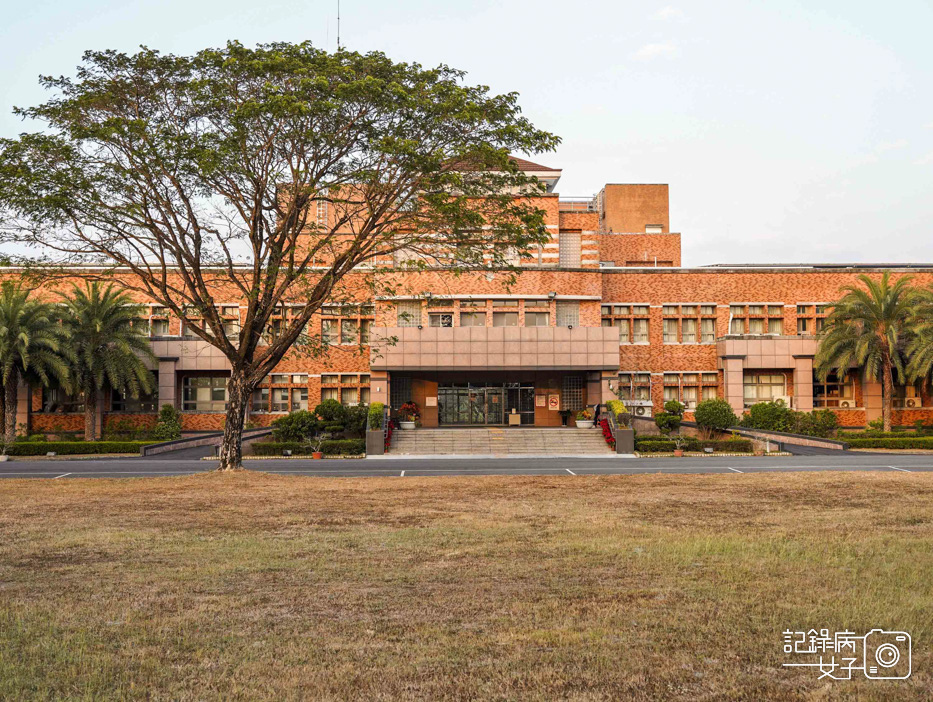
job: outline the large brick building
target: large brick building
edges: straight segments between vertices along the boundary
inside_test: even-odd
[[[291,352],[253,397],[250,418],[262,425],[293,409],[311,408],[322,399],[333,398],[348,404],[381,400],[395,408],[411,398],[422,406],[424,426],[506,424],[508,414],[517,414],[522,425],[561,426],[561,411],[612,399],[619,393],[638,414],[656,412],[667,399],[680,399],[690,409],[705,397],[725,397],[738,412],[753,402],[782,397],[795,409],[830,408],[845,426],[858,427],[881,415],[881,386],[854,373],[820,384],[812,371],[817,337],[827,304],[861,272],[878,277],[886,267],[907,273],[908,266],[821,265],[760,265],[684,267],[681,260],[681,235],[670,231],[668,185],[608,184],[593,198],[562,198],[555,192],[561,171],[518,159],[520,166],[546,183],[548,192],[534,200],[545,213],[551,240],[520,263],[523,271],[511,286],[504,275],[482,270],[455,277],[443,269],[407,270],[399,259],[395,270],[379,274],[394,278],[399,295],[357,300],[357,307],[328,307],[311,323],[332,345],[322,358]],[[220,352],[185,331],[177,319],[150,305],[150,332],[157,363],[158,394],[136,400],[113,395],[100,404],[103,422],[153,423],[158,405],[172,402],[182,413],[184,431],[216,430],[222,426],[228,363]],[[84,426],[80,398],[68,398],[59,389],[22,389],[18,420],[34,432],[78,431]],[[918,419],[933,420],[933,399],[919,387],[901,386],[896,389],[894,424],[909,425]],[[235,330],[244,308],[233,297],[219,306]],[[909,266],[919,284],[933,284],[933,268]]]

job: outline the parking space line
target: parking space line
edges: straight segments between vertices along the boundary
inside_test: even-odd
[[[405,475],[405,470],[402,470],[400,474],[400,477],[404,477]]]
[[[890,468],[894,470],[905,472],[911,472],[911,471],[906,469],[893,466],[887,466]]]
[[[726,466],[727,469],[734,472],[739,473],[743,473],[745,472],[731,467]]]
[[[575,476],[578,475],[569,469],[564,469],[571,475]]]
[[[56,479],[68,476],[73,474],[70,472],[67,473],[64,473],[56,476],[53,478],[51,479]]]

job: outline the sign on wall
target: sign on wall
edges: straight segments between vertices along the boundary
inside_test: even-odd
[[[547,403],[547,399],[546,395],[542,394],[535,395],[535,407],[545,407]]]
[[[437,397],[427,397],[426,395],[425,400],[425,407],[436,407],[437,405]]]
[[[557,394],[549,394],[548,397],[548,409],[552,411],[560,411],[560,396]]]

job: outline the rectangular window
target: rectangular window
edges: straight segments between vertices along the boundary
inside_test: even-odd
[[[545,327],[549,326],[550,316],[548,312],[529,312],[525,311],[525,327]]]
[[[429,316],[429,327],[453,327],[453,317],[452,313],[431,313]]]
[[[811,307],[807,305],[797,305],[797,315],[806,315],[810,314]]]
[[[460,308],[481,309],[485,309],[487,305],[485,300],[460,300]]]
[[[341,345],[357,345],[359,342],[359,325],[356,320],[346,319],[341,320]]]
[[[730,316],[743,316],[745,312],[744,306],[740,305],[730,305]]]
[[[713,386],[704,386],[702,389],[702,399],[705,400],[716,399],[718,395],[718,391],[717,387]]]
[[[167,336],[169,335],[169,323],[167,319],[161,318],[153,318],[150,323],[150,336],[154,337]]]
[[[536,308],[549,309],[549,300],[526,300],[524,305],[526,309]]]
[[[346,406],[358,404],[359,400],[357,388],[342,388],[340,391],[340,403]]]
[[[758,318],[752,318],[748,320],[749,324],[748,329],[748,333],[752,335],[760,335],[764,333],[765,327],[765,320]]]
[[[681,316],[692,316],[696,314],[696,305],[681,305]]]
[[[461,312],[460,317],[460,325],[463,327],[482,327],[486,326],[486,316],[484,312]]]
[[[130,393],[126,392],[111,391],[111,402],[110,411],[116,413],[149,413],[158,411],[158,381],[155,373],[154,375],[153,392],[149,393],[140,392],[139,397],[133,398]]]
[[[573,411],[579,410],[583,408],[583,377],[575,375],[568,375],[563,377],[562,384],[562,396],[561,409]]]
[[[748,309],[749,315],[764,315],[764,306],[760,305],[750,305]]]
[[[336,400],[338,399],[338,388],[322,388],[321,393],[321,401],[327,400],[331,399]]]
[[[636,316],[649,316],[649,307],[646,305],[636,305],[632,307],[632,314]]]
[[[289,376],[286,374],[273,374],[269,376],[271,384],[285,384],[289,382]]]
[[[420,301],[400,301],[397,306],[397,327],[416,327],[421,325],[421,308],[422,306]]]
[[[338,384],[338,376],[333,374],[325,374],[321,376],[321,381],[322,385]]]
[[[557,301],[556,306],[556,325],[565,327],[572,326],[574,327],[579,326],[579,303],[575,301]]]
[[[633,343],[638,344],[645,344],[649,343],[649,319],[633,319]]]
[[[573,232],[565,231],[559,233],[558,240],[559,267],[579,268],[581,263],[581,236],[579,232]]]
[[[769,374],[747,373],[743,377],[744,389],[744,399],[746,407],[761,402],[768,402],[786,395],[786,386],[784,374]]]
[[[618,315],[627,315],[631,314],[631,307],[627,305],[616,305],[611,307],[612,313]]]
[[[328,319],[322,319],[322,341],[327,345],[332,345],[337,343],[338,320]]]
[[[649,373],[636,373],[633,378],[633,399],[638,400],[651,400],[651,377]]]
[[[698,401],[699,388],[694,385],[687,385],[685,381],[682,391],[682,396],[681,400],[686,407],[687,410],[692,410],[696,408]]]
[[[287,412],[289,409],[289,388],[273,388],[271,394],[271,412]]]
[[[745,333],[745,320],[740,318],[732,318],[730,325],[730,334],[737,335],[741,335]]]
[[[630,320],[626,319],[615,320],[619,330],[619,338],[620,344],[627,344],[631,342],[630,326]]]
[[[519,299],[499,299],[497,300],[493,300],[492,303],[493,307],[513,307],[515,308],[519,307]]]
[[[252,392],[251,407],[251,412],[269,412],[270,394],[270,388],[257,388]]]
[[[340,375],[340,384],[343,385],[354,384],[354,385],[358,383],[358,376],[349,374]]]
[[[364,385],[369,384],[371,380],[371,376],[368,374],[363,374],[359,375],[359,383]]]
[[[662,305],[662,311],[663,315],[670,316],[676,316],[678,313],[678,307],[675,305]]]
[[[362,345],[366,345],[370,343],[371,333],[371,329],[373,324],[372,320],[365,319],[360,321],[360,342]]]
[[[295,374],[291,376],[291,382],[295,384],[306,384],[308,381],[308,376],[305,374]]]
[[[682,342],[686,344],[691,343],[697,343],[697,319],[682,319]]]
[[[707,344],[715,342],[716,334],[716,319],[701,319],[701,343]]]
[[[783,307],[778,305],[768,305],[768,315],[773,317],[776,316],[783,316]]]
[[[821,383],[815,375],[813,381],[814,407],[821,408],[841,408],[846,409],[855,407],[855,400],[854,377],[846,375],[840,380],[836,374],[830,374],[825,383]]]
[[[678,320],[674,319],[665,319],[663,322],[663,343],[668,344],[678,343]]]
[[[718,373],[702,373],[702,382],[705,384],[718,384]]]
[[[518,312],[493,312],[493,327],[518,327]]]
[[[783,334],[783,319],[779,318],[772,318],[768,320],[768,334],[781,335]]]
[[[205,377],[193,377],[189,376],[182,379],[182,410],[196,412],[225,412],[227,407],[227,378],[215,376]]]
[[[370,402],[370,387],[361,387],[359,391],[359,403],[368,405]]]
[[[702,305],[700,308],[700,315],[716,315],[716,305]]]
[[[804,318],[797,318],[797,335],[806,335],[811,333],[812,325],[810,319]]]
[[[291,391],[291,411],[308,410],[308,388],[293,388]]]

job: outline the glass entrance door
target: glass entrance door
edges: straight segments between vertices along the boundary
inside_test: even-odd
[[[522,416],[521,424],[534,424],[534,386],[530,383],[461,383],[463,384],[439,385],[438,390],[438,407],[439,425],[501,425],[506,423],[506,414],[510,413],[513,406]]]

